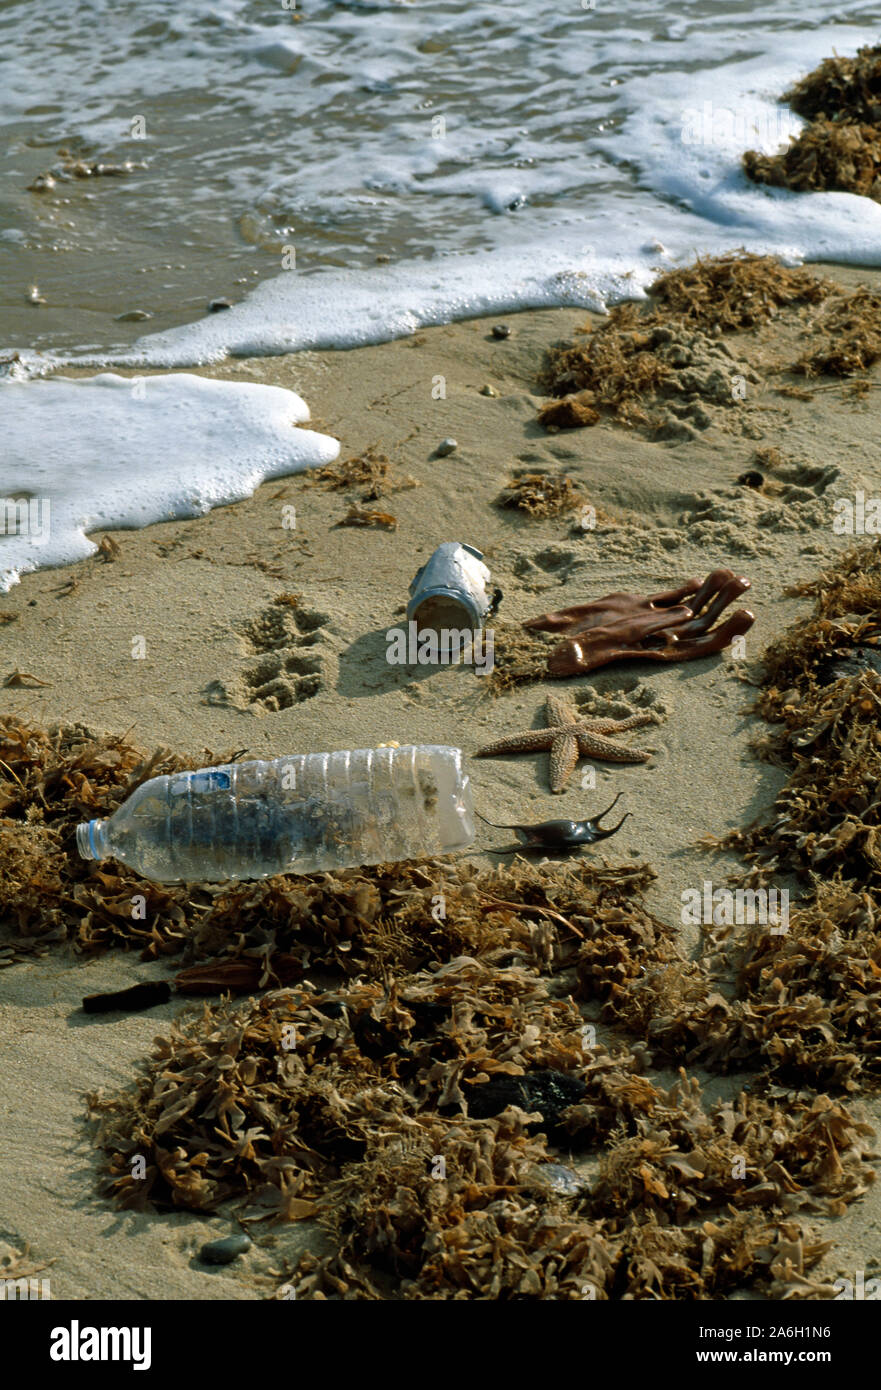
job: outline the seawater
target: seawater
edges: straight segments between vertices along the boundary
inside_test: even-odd
[[[598,304],[638,291],[657,269],[697,250],[742,245],[877,264],[881,250],[881,207],[848,194],[800,195],[750,186],[738,169],[742,147],[775,126],[776,102],[786,84],[832,51],[846,54],[881,37],[880,0],[853,0],[839,10],[811,0],[697,0],[672,8],[661,0],[444,0],[347,0],[176,0],[0,0],[0,189],[0,344],[45,352],[75,349],[106,358],[141,337],[200,319],[211,297],[246,298],[253,285],[275,280],[246,326],[224,314],[192,337],[191,362],[219,353],[363,342],[481,309],[555,302]],[[83,159],[144,164],[125,178],[72,179],[42,193],[27,190],[36,175],[62,165],[60,147]],[[724,121],[708,125],[705,143],[684,143],[689,114],[708,102],[739,117],[726,141]],[[181,335],[139,353],[143,360],[184,361]],[[25,301],[34,283],[48,302],[38,308]],[[153,317],[137,324],[115,320],[137,309]]]
[[[659,0],[483,0],[347,0],[178,0],[0,0],[0,347],[20,352],[16,381],[64,364],[175,367],[207,364],[228,356],[351,346],[409,334],[422,325],[527,307],[571,305],[598,309],[641,293],[657,274],[696,255],[741,247],[801,259],[881,264],[881,206],[843,192],[803,195],[750,185],[739,166],[744,148],[774,149],[801,124],[778,100],[788,85],[833,51],[845,56],[881,39],[881,0],[854,0],[841,10],[810,0],[693,0],[674,9]],[[19,436],[5,463],[21,496],[32,495],[32,455]],[[59,178],[75,159],[136,165],[126,177]],[[236,302],[234,309],[206,316],[207,301],[222,295]],[[39,175],[55,171],[56,184],[40,193],[29,187]],[[0,383],[0,418],[9,413],[8,381]],[[42,425],[65,430],[62,409]],[[32,285],[47,303],[28,302]]]

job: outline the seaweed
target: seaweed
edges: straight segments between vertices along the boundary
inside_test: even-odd
[[[871,664],[881,589],[881,546],[858,547],[798,591],[815,597],[815,612],[768,650],[760,708],[780,729],[764,751],[789,766],[792,780],[767,823],[732,835],[757,882],[788,869],[800,874],[810,893],[793,908],[787,934],[714,925],[697,960],[686,957],[676,928],[651,914],[644,897],[654,873],[647,864],[513,862],[488,871],[461,860],[430,860],[216,887],[169,889],[77,860],[70,840],[82,816],[106,814],[146,777],[188,763],[162,748],[147,758],[123,738],[98,739],[80,727],[44,731],[7,717],[0,726],[0,865],[10,940],[24,951],[67,936],[83,949],[136,944],[145,956],[178,956],[177,989],[269,991],[243,1000],[188,1006],[156,1041],[133,1086],[89,1096],[108,1197],[124,1207],[212,1211],[234,1201],[247,1222],[318,1220],[330,1253],[304,1255],[285,1277],[300,1299],[708,1299],[751,1286],[777,1298],[832,1298],[834,1289],[809,1274],[828,1247],[804,1222],[813,1213],[840,1215],[873,1181],[871,1129],[849,1099],[881,1081],[881,938],[879,932],[875,713],[881,678]],[[747,1074],[749,1083],[709,1102],[690,1068]],[[566,1192],[548,1182],[548,1161],[586,1164]],[[148,898],[148,918],[132,923],[129,904],[135,891]],[[662,1064],[679,1072],[671,1085],[648,1073]],[[790,834],[781,807],[792,803],[801,817]],[[783,458],[767,451],[756,461],[778,471]],[[829,864],[814,860],[830,835]]]
[[[693,265],[663,274],[650,286],[648,302],[641,307],[631,303],[616,306],[598,328],[583,327],[576,341],[551,347],[538,383],[543,391],[564,400],[544,405],[538,419],[548,428],[595,422],[576,418],[581,412],[605,412],[618,422],[641,427],[660,437],[693,433],[713,423],[713,407],[729,408],[740,398],[732,390],[732,377],[739,375],[746,381],[758,380],[748,366],[737,360],[722,339],[725,334],[755,328],[784,308],[823,302],[834,286],[804,267],[787,267],[774,257],[739,253],[697,260]]]
[[[844,377],[866,370],[881,357],[881,296],[862,286],[851,294],[833,301],[827,310],[811,328],[811,337],[814,342],[819,335],[819,343],[795,363],[791,370],[808,378],[823,374]]]
[[[361,498],[363,502],[373,501],[390,492],[418,487],[418,481],[409,475],[401,477],[395,471],[387,455],[381,452],[377,446],[371,446],[361,454],[314,469],[308,475],[309,482],[313,485],[337,491],[352,491],[364,489]]]
[[[495,505],[502,509],[513,509],[524,513],[532,518],[545,518],[574,511],[588,504],[585,496],[578,491],[571,478],[564,473],[555,475],[545,470],[521,469],[514,471],[507,485],[495,500]]]
[[[881,123],[881,46],[863,46],[852,59],[837,56],[823,60],[818,67],[801,79],[783,97],[795,112],[809,120],[820,118],[841,121]]]
[[[832,121],[818,120],[794,137],[784,151],[769,155],[747,150],[743,157],[743,167],[748,177],[756,183],[777,187],[785,187],[797,192],[826,190],[848,192],[881,202],[881,127],[870,125],[840,124]]]
[[[279,942],[343,981],[323,988],[308,981],[241,1002],[189,1008],[157,1042],[134,1087],[89,1097],[106,1161],[106,1190],[119,1204],[211,1210],[235,1198],[255,1220],[318,1219],[332,1247],[328,1256],[305,1255],[286,1278],[299,1298],[710,1298],[753,1283],[778,1296],[824,1296],[805,1274],[827,1248],[802,1225],[802,1213],[844,1211],[872,1181],[869,1125],[831,1097],[774,1083],[771,1074],[788,1075],[771,1048],[750,1053],[768,1064],[747,1092],[708,1105],[695,1078],[683,1071],[670,1088],[644,1075],[649,1053],[683,1055],[690,1036],[719,1049],[718,1070],[730,1060],[707,966],[683,959],[673,929],[651,915],[641,898],[653,874],[647,867],[534,867],[518,861],[486,874],[465,865],[400,865],[288,884],[237,886],[193,949],[199,952],[225,937],[227,962],[254,960],[257,930],[269,984]],[[552,977],[575,962],[579,992],[603,998],[616,1035],[624,1028],[648,1041],[602,1043]],[[594,1176],[562,1196],[543,1177],[554,1147],[600,1160]],[[745,1014],[762,1008],[765,963],[742,972]],[[768,1037],[790,1038],[806,1020],[768,1017]],[[690,1007],[693,1015],[671,1027],[654,1025]],[[264,905],[258,930],[246,893]],[[445,912],[431,914],[442,883]],[[767,997],[785,1006],[772,982]],[[686,1001],[677,982],[691,981]]]
[[[881,202],[881,47],[863,47],[853,59],[834,57],[825,60],[783,95],[793,110],[811,122],[784,149],[770,156],[748,150],[742,158],[746,174],[756,182],[802,191],[819,190],[847,191]]]
[[[344,518],[334,524],[339,527],[370,527],[393,531],[397,529],[397,520],[394,515],[373,509],[370,510],[351,505]]]
[[[663,309],[669,316],[700,329],[728,333],[756,327],[774,317],[779,309],[819,303],[831,292],[832,284],[807,267],[789,267],[773,256],[734,253],[711,258],[698,258],[693,265],[663,274],[649,289],[650,302],[656,314]]]
[[[757,753],[785,768],[789,774],[768,815],[716,843],[737,850],[749,866],[745,881],[760,884],[790,873],[806,890],[792,914],[789,932],[775,940],[754,932],[738,945],[740,981],[737,1002],[722,1000],[718,1027],[721,1046],[742,1058],[757,1048],[763,1055],[774,1054],[777,1075],[853,1090],[860,1086],[877,1086],[881,1073],[881,924],[878,913],[881,888],[881,802],[878,795],[881,755],[877,733],[881,694],[879,609],[881,605],[881,543],[876,541],[851,548],[831,567],[789,593],[815,597],[814,612],[772,643],[764,655],[763,687],[756,706],[773,730],[755,744]]]
[[[580,1015],[571,1000],[554,999],[536,971],[500,969],[461,956],[435,972],[421,972],[389,985],[351,983],[339,990],[291,989],[240,1005],[207,1007],[172,1026],[133,1091],[89,1098],[109,1160],[108,1189],[123,1206],[159,1205],[210,1211],[233,1196],[247,1201],[253,1219],[319,1219],[335,1249],[325,1260],[306,1255],[294,1274],[299,1297],[510,1298],[707,1297],[756,1279],[769,1281],[776,1258],[759,1259],[747,1233],[763,1231],[757,1247],[801,1240],[814,1261],[823,1251],[793,1218],[803,1210],[843,1211],[872,1182],[868,1126],[828,1097],[747,1095],[706,1105],[697,1082],[684,1073],[668,1090],[642,1076],[639,1056],[595,1043],[585,1051]],[[597,1177],[563,1198],[545,1183],[549,1102],[568,1148],[602,1150]],[[470,1114],[470,1101],[490,1084],[512,1092],[500,1115]],[[634,1267],[649,1248],[665,1253],[650,1272]],[[706,1249],[707,1218],[715,1218],[721,1244]],[[134,1176],[134,1157],[146,1158],[146,1173]]]
[[[184,890],[145,881],[124,866],[87,865],[76,852],[75,829],[79,821],[110,815],[144,779],[164,773],[229,760],[205,750],[204,760],[182,759],[161,748],[149,757],[121,736],[98,736],[80,725],[40,728],[11,716],[2,716],[0,724],[0,923],[12,934],[4,944],[6,962],[43,944],[70,939],[83,950],[96,950],[113,943],[139,946],[154,956],[182,946],[188,893]],[[144,895],[147,918],[132,917],[132,895]]]

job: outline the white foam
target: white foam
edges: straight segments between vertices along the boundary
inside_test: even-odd
[[[329,271],[301,277],[292,272],[263,283],[242,304],[193,324],[140,338],[130,352],[110,358],[85,357],[76,360],[131,365],[186,365],[215,363],[228,355],[245,356],[285,354],[307,348],[348,348],[410,335],[420,327],[521,308],[540,308],[566,304],[602,311],[605,300],[641,293],[641,280],[632,276],[625,261],[609,260],[598,269],[592,251],[555,255],[537,247],[534,265],[528,255],[479,254],[400,264],[373,271]]]
[[[267,478],[294,473],[334,460],[340,450],[337,440],[297,426],[310,418],[306,403],[292,391],[265,385],[225,382],[187,374],[128,379],[108,373],[90,379],[8,380],[0,383],[0,418],[4,446],[0,463],[0,591],[7,591],[26,571],[81,560],[97,549],[86,533],[105,528],[139,527],[159,521],[200,515],[219,505],[243,499]],[[4,499],[29,499],[27,517]]]
[[[843,192],[799,192],[754,184],[744,173],[741,161],[746,148],[771,153],[780,148],[806,124],[778,99],[801,76],[834,52],[846,57],[862,44],[877,41],[877,34],[825,26],[823,31],[788,35],[784,57],[777,41],[760,57],[707,70],[634,79],[627,88],[625,120],[614,141],[599,142],[608,155],[631,161],[654,192],[677,201],[724,237],[728,245],[767,250],[803,259],[881,265],[881,205],[867,198]]]
[[[43,118],[31,114],[35,90],[50,89],[57,99],[57,129],[122,140],[133,109],[149,114],[145,146],[128,144],[126,154],[148,157],[145,175],[101,190],[101,202],[123,193],[164,247],[173,227],[184,257],[223,226],[238,225],[264,274],[270,254],[273,275],[234,310],[142,338],[126,351],[99,346],[67,359],[98,365],[185,366],[215,362],[228,355],[269,354],[374,343],[452,319],[561,305],[598,309],[641,293],[660,271],[693,258],[739,248],[799,258],[881,265],[881,205],[843,193],[798,194],[751,184],[740,166],[745,146],[772,148],[799,122],[777,104],[782,91],[824,57],[877,42],[878,0],[849,0],[847,16],[831,12],[827,0],[699,0],[671,16],[667,0],[628,0],[614,6],[539,0],[516,7],[503,0],[451,0],[440,9],[430,0],[351,0],[346,4],[307,3],[303,14],[241,0],[188,0],[170,11],[167,0],[72,0],[63,7],[0,8],[0,117],[43,130]],[[25,370],[38,373],[64,358],[28,354],[19,342]],[[375,256],[404,247],[408,258],[378,267]],[[703,115],[707,103],[731,114],[730,127]],[[291,244],[301,269],[276,272]],[[192,94],[198,95],[198,117],[177,123]],[[682,140],[692,117],[703,143]],[[136,302],[128,285],[120,309]],[[15,205],[14,233],[24,213]]]
[[[517,234],[517,212],[502,220],[493,250],[406,261],[373,269],[285,272],[261,284],[239,306],[195,323],[142,337],[126,354],[80,357],[93,364],[180,366],[218,362],[225,357],[287,353],[305,349],[347,348],[409,335],[423,326],[522,309],[567,306],[599,310],[627,298],[639,298],[659,272],[694,258],[742,248],[781,256],[789,261],[822,260],[881,265],[881,205],[845,192],[800,194],[756,185],[745,176],[740,162],[745,148],[776,149],[802,122],[777,101],[780,94],[833,49],[843,55],[872,40],[872,31],[831,27],[787,35],[783,59],[779,34],[764,36],[765,52],[746,61],[722,63],[702,70],[630,78],[617,97],[620,125],[613,135],[590,142],[609,159],[640,171],[633,197],[615,196],[607,207],[592,197],[583,211],[539,215],[534,208],[527,224],[533,236]],[[521,196],[518,181],[479,169],[448,175],[441,185],[481,192],[485,202],[500,206]],[[553,187],[552,166],[530,175]],[[711,51],[711,34],[702,41]]]

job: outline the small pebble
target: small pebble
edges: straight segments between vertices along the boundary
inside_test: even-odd
[[[506,339],[510,336],[511,330],[509,326],[505,324],[497,324],[492,327],[491,332],[493,338],[498,339]]]
[[[199,1259],[204,1263],[216,1265],[222,1265],[230,1263],[240,1255],[244,1254],[250,1247],[252,1242],[243,1231],[220,1239],[209,1242],[203,1245],[199,1253]]]
[[[436,455],[442,457],[449,455],[455,451],[458,447],[456,439],[451,437],[447,437],[437,446]]]
[[[207,307],[209,314],[231,309],[232,305],[228,299],[222,298],[218,298],[210,301]]]
[[[500,393],[491,385],[485,384],[480,389],[480,394],[484,396],[495,397]]]
[[[121,314],[115,317],[115,321],[122,322],[137,322],[147,320],[152,318],[152,313],[138,309],[135,309]]]

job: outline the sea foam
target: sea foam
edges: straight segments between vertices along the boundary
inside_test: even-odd
[[[581,307],[601,312],[624,299],[639,299],[659,273],[696,257],[740,249],[776,254],[789,261],[820,260],[881,265],[881,206],[864,197],[834,192],[802,194],[753,184],[740,165],[745,148],[777,149],[804,124],[777,99],[800,76],[833,50],[846,54],[872,39],[872,32],[829,26],[824,31],[790,34],[784,60],[777,37],[760,56],[696,71],[631,78],[619,98],[619,122],[614,135],[591,142],[608,159],[639,170],[639,190],[632,201],[616,199],[611,210],[589,200],[579,213],[558,214],[552,238],[500,234],[492,251],[445,255],[370,269],[330,269],[302,275],[292,269],[264,282],[231,311],[141,338],[123,354],[79,355],[74,360],[99,365],[187,366],[214,363],[228,356],[274,355],[309,349],[349,348],[405,336],[425,327],[454,320],[532,308]]]
[[[219,505],[243,499],[267,478],[294,473],[334,460],[340,448],[336,439],[297,426],[310,418],[305,401],[289,390],[265,385],[219,381],[188,374],[129,379],[107,373],[90,379],[12,380],[0,384],[0,412],[4,441],[0,472],[0,591],[7,591],[27,571],[84,559],[97,549],[87,534],[100,529],[138,527],[159,521],[200,515]]]

